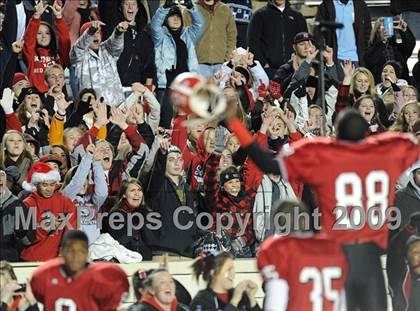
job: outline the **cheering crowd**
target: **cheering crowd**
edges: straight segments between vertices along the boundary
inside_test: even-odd
[[[403,16],[420,12],[418,4],[392,1],[393,14],[400,14],[388,28],[387,18],[372,20],[365,0],[324,0],[318,8],[315,20],[342,23],[344,28],[312,28],[303,15],[292,7],[288,0],[270,0],[258,10],[252,10],[251,0],[148,1],[144,0],[0,0],[0,82],[1,92],[0,127],[0,207],[1,261],[46,261],[61,255],[69,272],[78,273],[89,259],[124,263],[157,260],[166,254],[176,258],[202,256],[194,265],[194,273],[208,282],[207,290],[182,303],[194,310],[260,310],[255,298],[256,285],[249,281],[238,284],[233,292],[233,259],[259,257],[260,270],[271,264],[264,241],[278,233],[278,213],[293,215],[295,205],[303,214],[321,210],[321,226],[330,223],[325,218],[326,197],[322,185],[336,167],[339,172],[351,169],[341,159],[351,159],[348,153],[296,147],[329,138],[354,143],[366,139],[375,148],[356,151],[373,156],[362,159],[368,168],[371,158],[383,165],[387,177],[373,177],[373,186],[366,191],[377,199],[384,193],[384,183],[390,184],[385,208],[394,205],[400,222],[379,238],[355,240],[376,244],[369,252],[388,255],[387,270],[394,310],[417,310],[419,301],[405,291],[406,284],[411,283],[411,293],[419,293],[420,283],[420,172],[418,148],[398,141],[397,137],[420,136],[420,64],[416,64],[410,73],[407,61],[415,51],[416,31]],[[226,98],[228,107],[223,117],[197,120],[197,115],[173,102],[170,92],[180,75],[188,72],[199,75]],[[158,301],[170,306],[136,310],[174,310],[175,287],[183,286],[173,281],[164,268],[140,273],[135,287],[138,300],[153,306]],[[355,176],[346,176],[341,193],[337,181],[334,195],[335,206],[352,206],[357,198]],[[34,295],[20,302],[30,309],[37,301],[44,301],[42,274],[36,274],[31,282]],[[99,289],[97,295],[109,296],[101,308],[114,310],[127,286],[125,279],[115,286],[121,291],[119,299]],[[375,304],[367,299],[347,310],[386,310],[386,302]],[[143,300],[154,289],[157,277],[168,283],[168,293]],[[70,267],[72,247],[84,253],[81,267]],[[334,244],[323,243],[322,239],[313,243],[326,246],[321,251],[342,257]],[[278,300],[267,300],[266,310],[281,310]],[[322,104],[320,74],[325,77],[325,111]],[[11,266],[2,262],[0,270],[15,279]],[[311,217],[304,231],[312,231],[317,220]],[[291,161],[272,160],[278,155],[291,155]],[[57,269],[58,261],[44,269]],[[94,275],[119,273],[105,270]],[[279,252],[293,252],[281,246]],[[289,296],[289,307],[296,302]],[[350,275],[353,261],[349,259]]]

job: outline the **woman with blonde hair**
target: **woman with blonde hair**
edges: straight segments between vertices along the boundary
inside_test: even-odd
[[[405,103],[407,104],[411,102],[418,102],[418,94],[417,90],[414,86],[410,85],[406,85],[408,86],[402,86],[401,88],[404,100]]]
[[[344,64],[343,69],[345,77],[339,87],[339,92],[336,105],[336,113],[337,113],[346,108],[354,107],[355,103],[361,96],[368,95],[373,97],[381,124],[385,127],[391,126],[394,120],[390,118],[390,113],[387,109],[382,98],[378,96],[374,78],[370,70],[364,67],[354,68],[351,63],[346,61]]]
[[[367,95],[376,95],[375,82],[372,73],[368,69],[364,67],[360,67],[355,69],[350,62],[345,62],[343,68],[344,73],[344,77],[343,81],[339,84],[339,91],[336,106],[336,113],[348,107],[352,107],[356,101],[360,96]]]
[[[28,147],[23,134],[18,131],[14,130],[10,130],[5,133],[2,140],[0,158],[0,167],[6,169],[9,167],[13,166],[17,168],[16,184],[18,184],[21,190],[20,184],[21,186],[30,168],[33,163],[32,157],[29,151],[28,152]]]
[[[419,119],[420,115],[420,104],[416,102],[412,102],[405,105],[402,109],[394,123],[390,129],[392,131],[408,132],[412,132],[413,131],[413,127],[417,120]]]

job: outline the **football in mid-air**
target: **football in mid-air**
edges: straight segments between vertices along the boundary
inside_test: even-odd
[[[196,119],[207,120],[214,120],[222,115],[226,108],[226,100],[221,90],[216,86],[210,83],[203,77],[197,74],[187,72],[179,75],[175,78],[170,87],[170,99],[172,104],[176,109],[180,109],[191,117]]]

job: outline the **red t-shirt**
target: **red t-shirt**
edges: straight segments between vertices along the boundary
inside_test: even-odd
[[[110,263],[92,263],[74,279],[67,276],[62,269],[63,260],[58,258],[49,261],[35,270],[31,279],[31,288],[36,299],[44,305],[44,310],[66,311],[79,310],[93,311],[98,310],[113,310],[118,307],[124,294],[128,292],[129,286],[126,274],[118,265]]]
[[[277,236],[271,237],[264,241],[257,256],[257,263],[265,282],[277,278],[286,280],[289,289],[287,311],[318,310],[329,311],[336,310],[343,301],[343,296],[345,280],[347,275],[347,267],[345,255],[339,244],[329,239],[323,234],[308,237],[290,236]]]
[[[394,186],[399,176],[411,165],[420,159],[420,147],[413,138],[412,134],[392,133],[388,132],[368,138],[361,143],[352,143],[324,138],[319,138],[298,141],[289,148],[283,148],[282,155],[279,159],[282,170],[282,174],[293,180],[298,180],[310,184],[316,194],[320,209],[322,230],[341,242],[345,243],[360,242],[375,242],[384,249],[387,247],[388,231],[385,221],[390,211],[386,209],[393,204],[395,191]],[[377,207],[378,211],[370,207]],[[367,225],[369,220],[372,225]]]

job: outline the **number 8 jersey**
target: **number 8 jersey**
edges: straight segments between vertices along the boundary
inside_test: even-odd
[[[339,244],[329,239],[324,234],[312,235],[290,236],[277,236],[271,237],[264,241],[257,256],[258,267],[264,280],[266,296],[264,310],[274,311],[346,311],[344,288],[345,281],[347,274],[347,267],[345,255]]]
[[[125,293],[128,293],[129,286],[126,274],[118,265],[110,263],[92,263],[76,277],[74,279],[66,275],[62,267],[63,263],[62,259],[57,258],[49,261],[37,268],[32,276],[30,283],[35,298],[44,305],[44,310],[49,311],[76,311],[84,310],[88,311],[103,310],[116,310],[120,303]]]
[[[283,148],[282,155],[279,159],[282,175],[287,178],[300,181],[310,185],[315,193],[320,207],[322,231],[342,243],[363,243],[374,242],[382,248],[387,249],[388,233],[387,220],[391,220],[392,216],[388,209],[394,201],[395,185],[397,180],[402,173],[413,164],[420,159],[420,147],[412,134],[399,133],[385,133],[370,137],[358,143],[322,138],[298,141],[287,149]]]

